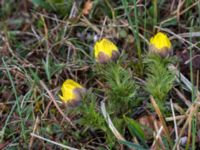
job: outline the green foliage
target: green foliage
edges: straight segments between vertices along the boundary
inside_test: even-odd
[[[125,13],[128,19],[129,23],[131,27],[132,32],[134,36],[137,49],[138,61],[139,70],[141,75],[143,74],[143,71],[142,56],[141,43],[139,35],[139,24],[138,13],[136,5],[136,0],[133,0],[134,8],[135,6],[134,11],[134,21],[132,21],[132,16],[131,18],[130,13],[131,11],[129,10],[128,3],[126,0],[122,0],[122,3],[124,7]]]
[[[145,134],[141,127],[139,123],[138,123],[132,119],[127,117],[124,117],[125,120],[127,125],[128,125],[128,128],[130,132],[133,137],[137,137],[141,142],[143,146],[147,148],[148,147],[145,141],[146,141]]]
[[[30,133],[34,132],[43,137],[59,143],[79,148],[84,145],[87,150],[91,146],[98,146],[98,149],[119,149],[116,138],[109,128],[99,108],[99,101],[105,97],[106,109],[110,116],[114,126],[125,139],[136,137],[139,143],[125,142],[120,142],[130,148],[142,150],[146,148],[144,143],[151,145],[152,140],[152,136],[144,138],[143,132],[138,124],[130,118],[124,119],[141,113],[139,109],[145,107],[145,105],[140,106],[139,103],[148,99],[149,94],[153,95],[161,109],[165,111],[164,115],[171,114],[170,108],[163,107],[167,98],[169,92],[173,86],[174,74],[166,68],[173,60],[170,58],[161,58],[158,56],[148,56],[145,60],[145,69],[141,59],[148,45],[148,40],[158,29],[167,28],[171,31],[177,31],[172,35],[173,47],[178,51],[184,49],[189,49],[200,46],[199,39],[196,35],[200,28],[200,3],[196,0],[188,0],[184,2],[181,8],[180,17],[173,13],[177,8],[177,3],[171,5],[170,1],[163,0],[151,1],[145,0],[138,4],[136,0],[120,0],[116,1],[104,0],[91,0],[93,3],[88,15],[83,16],[81,13],[87,0],[32,0],[28,1],[2,0],[0,3],[0,26],[1,30],[0,35],[0,55],[2,55],[0,76],[1,80],[0,91],[1,102],[0,107],[1,128],[0,133],[0,142],[4,149],[28,149],[28,146],[32,144]],[[92,94],[87,94],[79,107],[67,109],[58,101],[60,107],[78,128],[77,130],[72,129],[70,125],[64,121],[47,94],[39,84],[40,79],[46,83],[49,90],[57,99],[62,80],[67,77],[79,80],[82,84],[95,89]],[[93,64],[94,58],[91,52],[95,38],[109,38],[115,41],[120,51],[126,52],[127,57],[120,62],[100,65]],[[192,131],[190,140],[185,147],[195,149],[197,131],[196,126],[198,123],[193,116],[192,119],[191,128],[188,132]],[[58,146],[51,145],[41,140],[33,140],[33,144],[31,149],[37,149],[39,144],[40,149],[62,149]],[[167,138],[161,134],[162,142],[164,145],[165,149],[170,149]],[[132,79],[136,74],[138,78],[137,82],[141,85],[140,90]],[[146,135],[153,135],[154,130],[146,126],[144,131],[151,133]],[[180,83],[181,92],[187,97],[188,93]],[[192,68],[193,61],[190,61],[190,68],[191,84],[193,75]],[[42,102],[39,111],[36,111],[36,103]],[[179,41],[177,34],[187,39]],[[98,72],[94,72],[93,66],[98,67]],[[188,68],[180,68],[184,70],[184,76]],[[148,81],[144,88],[143,80]],[[196,53],[189,58],[191,59],[196,56]],[[68,18],[71,12],[73,18]],[[47,49],[52,51],[47,55]],[[156,25],[163,28],[158,28],[154,26]],[[178,105],[179,101],[174,100]],[[182,124],[176,127],[181,128]],[[188,108],[181,105],[186,110]],[[180,56],[186,56],[181,53]],[[37,118],[40,120],[37,124]],[[138,109],[133,109],[138,106]],[[73,115],[67,113],[74,113]]]
[[[115,145],[116,139],[113,135],[108,126],[103,116],[99,111],[100,111],[98,107],[99,107],[98,105],[96,96],[89,91],[88,92],[85,96],[83,100],[81,105],[75,110],[81,113],[80,124],[81,125],[87,129],[91,129],[93,131],[101,131],[105,134],[106,144],[107,142],[109,146],[112,147]]]
[[[83,116],[80,123],[83,125],[87,125],[89,127],[93,127],[91,128],[96,129],[103,128],[101,129],[106,130],[104,129],[105,125],[105,122],[103,117],[98,111],[97,100],[94,94],[90,93],[88,94],[87,94],[83,100],[81,106],[80,104],[80,109]]]
[[[54,62],[53,61],[50,57],[46,62],[44,60],[43,63],[45,72],[49,81],[50,81],[51,77],[57,73],[65,67],[65,65],[61,63],[58,64]]]
[[[124,121],[123,115],[127,115],[131,112],[132,113],[133,108],[139,104],[139,100],[137,99],[136,98],[136,92],[138,88],[133,78],[132,79],[132,74],[130,70],[127,68],[123,68],[122,65],[123,60],[120,60],[124,58],[120,58],[118,62],[112,62],[105,64],[96,64],[94,71],[100,80],[104,83],[107,88],[103,90],[105,90],[105,94],[104,96],[106,100],[106,107],[108,112],[111,116],[112,121],[118,131],[123,135],[124,135],[126,126],[124,125],[125,123],[125,119]],[[92,117],[88,117],[88,121],[84,122],[88,124],[90,124],[94,127],[96,125],[101,125],[103,128],[103,125],[99,123],[97,124],[90,122],[89,120]],[[108,132],[106,128],[104,131]],[[87,107],[90,106],[88,103]],[[93,111],[94,109],[96,107],[93,107]],[[97,116],[100,117],[102,116]]]
[[[140,145],[130,142],[126,141],[120,141],[120,143],[125,145],[129,147],[130,149],[143,150],[149,150],[145,148]]]
[[[64,16],[68,16],[71,9],[72,8],[72,4],[73,0],[31,0],[31,2],[37,6],[39,6],[45,8],[46,10],[54,12],[62,16],[62,17]]]
[[[113,18],[114,16],[114,11],[112,7],[115,3],[116,5],[115,1],[113,4],[112,1],[104,0],[105,1],[99,0],[94,0],[93,3],[93,7],[89,15],[89,17],[90,19],[95,18],[99,18],[104,15],[106,14],[106,16],[110,17],[108,18]],[[112,2],[112,6],[111,4]]]
[[[163,58],[158,55],[149,54],[145,60],[145,61],[147,68],[147,77],[146,89],[149,93],[149,94],[153,96],[160,107],[160,109],[164,109],[162,107],[169,91],[172,89],[175,78],[175,74],[171,71],[168,69],[168,65],[174,61],[176,59],[172,58]]]
[[[104,71],[103,69],[103,74],[102,74],[107,83],[109,87],[110,88],[106,90],[106,95],[108,98],[108,111],[109,111],[115,114],[122,114],[126,113],[136,105],[138,104],[136,99],[134,99],[136,93],[137,87],[133,79],[130,71],[125,69],[119,64],[114,63],[110,63],[109,65],[108,63]]]
[[[6,18],[6,16],[10,15],[14,9],[13,5],[14,1],[15,0],[8,0],[4,3],[5,4],[1,6],[0,13],[0,20],[2,20]]]

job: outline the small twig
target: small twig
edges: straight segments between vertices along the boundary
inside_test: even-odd
[[[71,9],[70,14],[68,18],[69,19],[70,19],[76,15],[78,11],[77,10],[77,6],[76,2],[74,2]],[[64,27],[63,36],[62,38],[65,38],[65,35],[69,25],[69,21],[68,23],[67,21]]]
[[[197,57],[199,57],[200,55],[196,55],[190,58],[186,61],[185,62],[184,64],[187,65],[188,64]]]
[[[179,82],[179,80],[183,82],[188,89],[192,92],[194,92],[192,91],[195,89],[197,99],[192,104],[189,108],[188,107],[187,113],[189,113],[189,114],[186,121],[181,130],[178,138],[174,146],[173,145],[173,150],[175,150],[179,144],[181,137],[183,134],[185,130],[189,123],[189,127],[192,120],[192,116],[193,117],[195,113],[196,115],[199,108],[198,102],[200,101],[200,93],[197,88],[198,87],[194,87],[194,89],[193,89],[193,85],[192,84],[183,74],[179,72],[175,66],[171,65],[169,67],[170,70],[175,71],[177,77],[176,78]]]
[[[176,92],[180,99],[189,107],[191,106],[191,102],[185,98],[185,97],[178,89],[174,88],[173,88]]]
[[[195,1],[197,2],[193,3],[181,12],[180,13],[179,15],[183,15],[185,13],[190,9],[195,6],[199,4],[199,1]],[[174,16],[172,16],[172,17],[165,20],[160,23],[160,27],[161,26],[165,23],[174,19],[176,19],[176,15]],[[175,10],[174,14],[178,13],[176,11]]]
[[[120,134],[113,124],[108,113],[106,112],[105,101],[101,101],[101,110],[104,117],[105,118],[108,125],[111,130],[117,139],[122,141],[126,141],[124,137]]]
[[[186,149],[188,149],[191,139],[191,133],[192,127],[191,129],[192,120],[192,116],[188,124],[188,133],[187,137],[188,141],[187,139]],[[178,145],[177,146],[178,148]]]
[[[176,12],[176,17],[178,21],[179,24],[180,16],[181,16],[180,13],[181,8],[183,5],[185,1],[186,0],[181,1],[183,0],[179,0],[179,1]]]
[[[200,37],[200,32],[187,32],[189,33],[185,33],[177,34],[177,35],[184,38],[198,37]],[[174,36],[169,39],[172,39],[177,38]]]
[[[77,149],[72,147],[62,144],[56,142],[43,137],[38,135],[34,133],[31,133],[31,136],[42,140],[50,143],[58,146],[69,150],[79,150]]]
[[[68,118],[60,108],[57,103],[54,97],[47,87],[44,83],[44,82],[40,80],[40,84],[46,91],[50,97],[51,100],[54,104],[57,109],[63,117],[73,128],[77,129],[77,128],[70,119],[71,118]]]
[[[173,150],[175,150],[180,141],[181,138],[185,130],[188,125],[189,121],[190,123],[192,119],[192,117],[195,113],[197,110],[198,106],[196,104],[194,107],[194,104],[191,106],[190,113],[188,116],[186,121],[185,122],[185,123],[182,128],[180,132],[179,137],[176,142],[173,148]]]
[[[82,19],[80,19],[84,24],[85,22],[85,25],[91,28],[98,34],[99,34],[102,32],[98,29],[100,28],[98,28],[93,24],[84,16],[82,16]]]
[[[159,138],[160,139],[161,134],[163,129],[163,126],[161,126],[157,133],[157,134],[153,143],[151,147],[152,149],[157,142]]]
[[[49,109],[50,105],[51,107],[52,101],[50,101],[45,109],[44,113],[42,114],[41,118],[46,117],[47,113],[48,114]]]
[[[176,122],[174,109],[172,99],[170,99],[171,108],[173,117],[174,125],[175,132],[176,140],[178,140],[178,133],[177,126]],[[181,149],[178,147],[177,147],[177,150]]]
[[[184,119],[188,117],[187,113],[186,115],[179,115],[174,117],[176,118],[170,117],[165,118],[165,119],[167,122],[172,121],[174,121],[174,119],[177,120]],[[196,116],[200,116],[200,112],[196,114],[198,115]]]
[[[168,68],[172,71],[174,71],[177,77],[176,80],[178,81],[182,81],[191,92],[192,90],[192,85],[190,81],[181,73],[180,73],[174,65],[170,65]],[[199,92],[197,91],[198,96],[199,94]]]
[[[176,0],[173,0],[170,7],[170,12],[172,12],[174,7],[175,1]]]
[[[105,27],[104,27],[106,23],[107,19],[107,15],[104,20],[103,24],[100,35],[100,38],[101,40],[104,30]]]
[[[154,98],[152,97],[154,96],[150,96],[150,100],[159,118],[159,119],[161,122],[163,126],[164,130],[165,133],[168,141],[170,145],[171,146],[172,146],[172,142],[170,136],[169,131],[166,124],[165,120],[157,104]]]
[[[37,115],[36,120],[33,128],[33,132],[31,133],[35,133],[36,130],[38,126],[40,121],[38,116]],[[29,149],[32,149],[33,141],[34,141],[34,137],[32,135],[29,143]]]
[[[178,103],[173,103],[174,110],[175,110],[181,114],[179,115],[185,114],[185,112],[182,107],[177,104]]]

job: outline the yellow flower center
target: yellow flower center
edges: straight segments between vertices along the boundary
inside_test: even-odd
[[[109,40],[104,38],[104,39],[101,40],[96,42],[94,48],[95,59],[96,58],[98,58],[99,53],[102,52],[111,58],[112,56],[112,52],[114,51],[118,51],[118,49],[116,45],[114,44]]]
[[[65,102],[66,102],[76,99],[77,96],[75,92],[74,91],[79,88],[83,88],[81,85],[74,81],[70,79],[66,80],[63,84],[61,88],[62,96],[60,94],[59,97]]]
[[[150,39],[150,44],[154,45],[155,47],[155,48],[159,49],[166,48],[171,48],[171,43],[169,39],[166,34],[162,33],[163,32],[158,32],[155,36]]]

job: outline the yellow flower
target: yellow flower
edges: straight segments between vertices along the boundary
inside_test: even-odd
[[[94,48],[94,53],[96,61],[101,63],[105,63],[110,61],[113,60],[117,59],[119,55],[119,52],[117,46],[109,40],[104,38],[104,39],[101,40],[96,42]]]
[[[169,55],[172,51],[172,45],[169,39],[166,34],[162,33],[163,32],[158,32],[155,36],[150,39],[150,44],[149,48],[150,52],[157,53],[155,54],[160,54],[160,55],[165,57],[165,56]]]
[[[83,87],[78,83],[70,79],[66,79],[68,80],[65,80],[61,88],[62,96],[60,94],[59,96],[61,100],[65,103],[70,103],[68,104],[74,105],[78,104],[80,101],[83,93],[85,93],[85,88]]]

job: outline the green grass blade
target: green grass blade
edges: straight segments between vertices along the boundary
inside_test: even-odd
[[[128,128],[132,136],[136,136],[141,142],[144,147],[147,148],[148,148],[148,146],[145,141],[146,141],[145,139],[145,135],[141,127],[140,128],[140,124],[135,121],[134,120],[127,117],[124,117],[125,120],[128,126]]]
[[[11,75],[7,65],[4,59],[3,57],[2,60],[3,64],[6,69],[7,74],[10,81],[11,82],[12,90],[14,94],[16,101],[17,109],[17,113],[19,114],[21,125],[21,131],[22,129],[21,134],[22,135],[24,139],[26,139],[25,132],[25,127],[24,122],[22,116],[22,111],[20,107],[19,101],[19,97],[18,97],[14,82],[13,81],[12,75]],[[6,119],[6,125],[3,127],[7,126],[8,121]],[[15,107],[15,103],[14,106],[11,108],[14,109]],[[10,116],[12,113],[9,114],[9,115]]]

